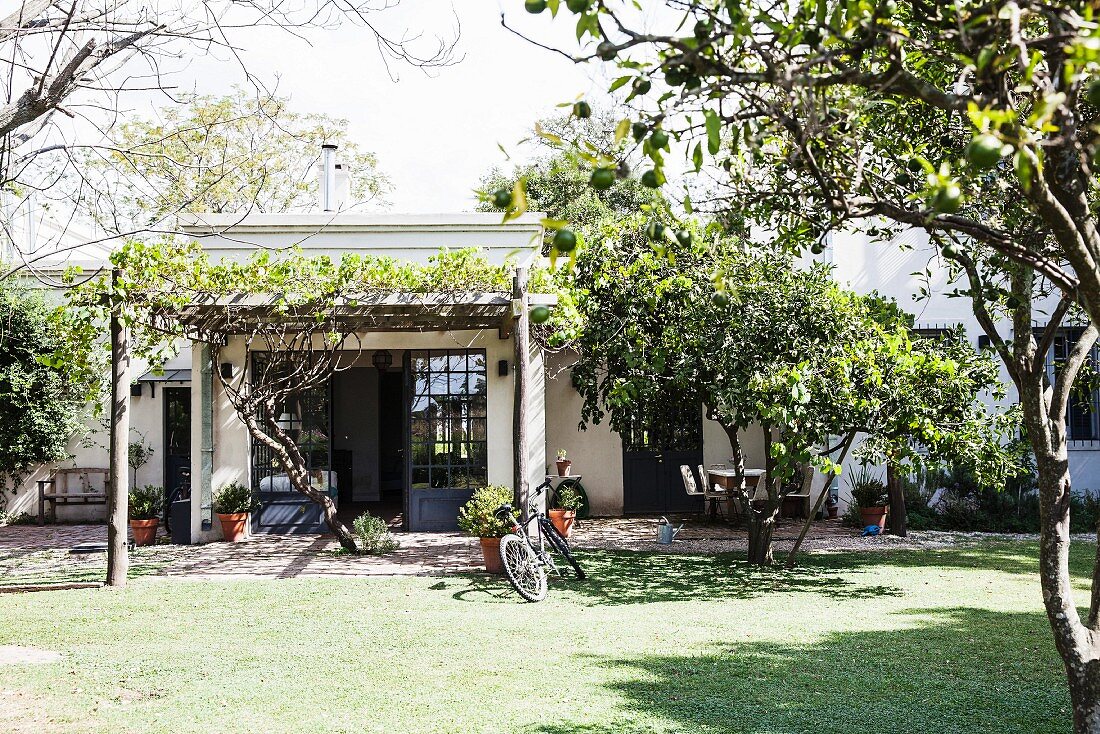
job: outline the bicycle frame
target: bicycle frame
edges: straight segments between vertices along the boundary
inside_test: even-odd
[[[558,575],[562,575],[552,557],[546,550],[546,544],[544,538],[544,525],[550,522],[544,512],[535,512],[523,519],[518,519],[512,513],[513,525],[513,532],[523,538],[525,542],[532,550],[540,561]],[[529,526],[534,521],[538,530],[538,545],[533,544]],[[535,491],[532,498],[537,498],[542,492],[551,487],[550,482],[544,482]]]

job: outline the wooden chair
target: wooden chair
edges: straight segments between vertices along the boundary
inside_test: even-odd
[[[107,498],[109,479],[109,470],[97,468],[66,468],[54,470],[49,479],[38,481],[38,525],[44,524],[46,515],[46,505],[50,504],[50,517],[56,522],[57,505],[81,504],[82,505],[107,504]],[[93,486],[92,477],[100,477],[101,490]]]
[[[802,485],[798,492],[794,492],[784,495],[783,499],[782,516],[787,517],[805,518],[809,512],[810,502],[810,496],[814,474],[814,468],[806,464],[803,468],[803,480]]]

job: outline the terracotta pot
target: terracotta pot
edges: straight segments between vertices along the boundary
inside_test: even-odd
[[[838,516],[838,505],[829,505],[827,509],[828,513],[828,519],[836,519]]]
[[[485,566],[488,573],[495,574],[504,574],[503,564],[500,553],[500,537],[495,537],[483,538],[480,541]]]
[[[576,511],[570,510],[552,509],[547,512],[553,526],[566,538],[571,537],[572,528],[576,518]]]
[[[862,508],[861,506],[860,510],[863,526],[877,525],[883,529],[886,525],[886,518],[889,507],[887,505]]]
[[[556,462],[558,477],[565,477],[570,476],[572,463],[571,460],[560,460]]]
[[[223,514],[219,513],[217,516],[221,525],[223,536],[226,541],[233,543],[239,542],[245,538],[247,529],[248,513],[243,513]]]
[[[155,544],[156,534],[160,519],[154,518],[152,519],[130,519],[129,523],[134,542],[136,546],[147,546]]]

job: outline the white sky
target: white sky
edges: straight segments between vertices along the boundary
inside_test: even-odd
[[[243,59],[251,70],[269,84],[277,84],[277,93],[291,98],[294,110],[319,112],[348,119],[350,136],[378,157],[380,166],[395,185],[389,199],[393,213],[469,211],[475,203],[472,191],[482,174],[494,165],[507,163],[498,143],[512,151],[517,141],[529,133],[535,120],[555,113],[555,103],[571,101],[579,94],[599,96],[607,84],[598,65],[576,65],[561,56],[539,48],[509,33],[500,24],[501,6],[506,7],[509,23],[569,50],[576,48],[572,15],[564,11],[552,22],[549,12],[534,17],[524,11],[521,0],[454,0],[454,5],[440,0],[404,0],[395,8],[375,16],[382,27],[398,36],[402,31],[452,34],[456,18],[461,26],[457,65],[436,70],[431,77],[402,63],[392,65],[400,80],[391,81],[367,30],[349,26],[333,31],[313,31],[308,35],[312,45],[273,29],[234,36],[244,48]],[[232,63],[210,59],[193,64],[179,81],[200,93],[223,93],[241,77]]]

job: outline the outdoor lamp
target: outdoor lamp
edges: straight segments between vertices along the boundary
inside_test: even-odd
[[[391,354],[388,350],[379,350],[374,352],[372,359],[373,365],[380,371],[385,371],[393,364],[393,358]]]

